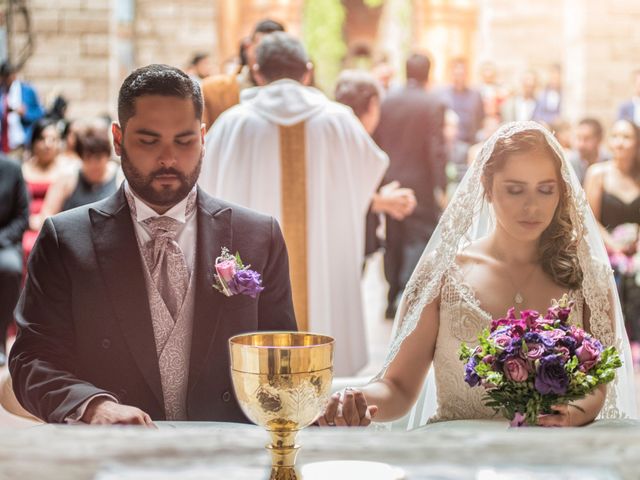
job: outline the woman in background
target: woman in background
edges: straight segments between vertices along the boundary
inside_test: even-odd
[[[23,249],[25,260],[29,256],[38,234],[41,223],[39,216],[46,194],[51,184],[60,178],[68,170],[69,166],[59,155],[60,151],[60,134],[54,120],[45,118],[35,122],[31,143],[31,157],[22,165],[22,172],[31,198],[30,209],[29,228],[23,236]]]
[[[584,183],[587,198],[597,220],[615,273],[619,293],[635,364],[640,363],[640,287],[637,280],[640,269],[640,256],[637,250],[640,213],[640,130],[629,120],[619,120],[612,127],[609,139],[609,146],[613,156],[612,160],[594,164],[587,171]]]
[[[80,169],[62,176],[51,186],[47,194],[38,219],[40,227],[46,218],[57,213],[104,199],[116,191],[117,187],[116,175],[118,166],[111,159],[111,146],[107,130],[90,128],[78,134],[76,148],[81,161]]]

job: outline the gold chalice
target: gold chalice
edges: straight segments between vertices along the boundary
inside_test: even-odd
[[[310,333],[282,332],[263,332],[239,335],[229,339],[232,377],[236,396],[243,411],[249,419],[258,425],[265,427],[272,437],[272,443],[266,447],[272,455],[271,480],[291,480],[300,478],[295,468],[295,461],[299,446],[295,444],[297,432],[311,424],[323,411],[328,401],[333,377],[333,356],[334,338]]]

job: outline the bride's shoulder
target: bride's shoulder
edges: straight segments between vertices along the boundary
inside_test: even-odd
[[[455,264],[463,270],[466,268],[477,265],[487,264],[491,262],[491,257],[487,254],[483,239],[481,239],[472,243],[456,255]]]

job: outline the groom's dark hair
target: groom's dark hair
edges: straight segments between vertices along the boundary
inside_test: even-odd
[[[203,111],[203,100],[201,90],[198,84],[185,73],[174,67],[162,64],[151,64],[135,70],[125,79],[119,91],[118,104],[118,117],[120,125],[123,131],[127,122],[135,113],[135,100],[140,97],[150,95],[168,96],[192,100],[197,120],[201,119]]]

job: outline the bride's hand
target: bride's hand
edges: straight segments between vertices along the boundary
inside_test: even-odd
[[[339,392],[333,394],[330,399],[323,415],[320,416],[317,421],[320,426],[361,426],[365,427],[369,425],[377,412],[377,406],[368,406],[364,394],[360,391],[355,389],[347,388],[344,392],[343,398]]]
[[[565,404],[561,404],[559,405],[555,405],[551,407],[553,411],[558,412],[554,414],[544,414],[538,416],[538,425],[542,426],[551,427],[567,427],[572,426],[569,405]]]

